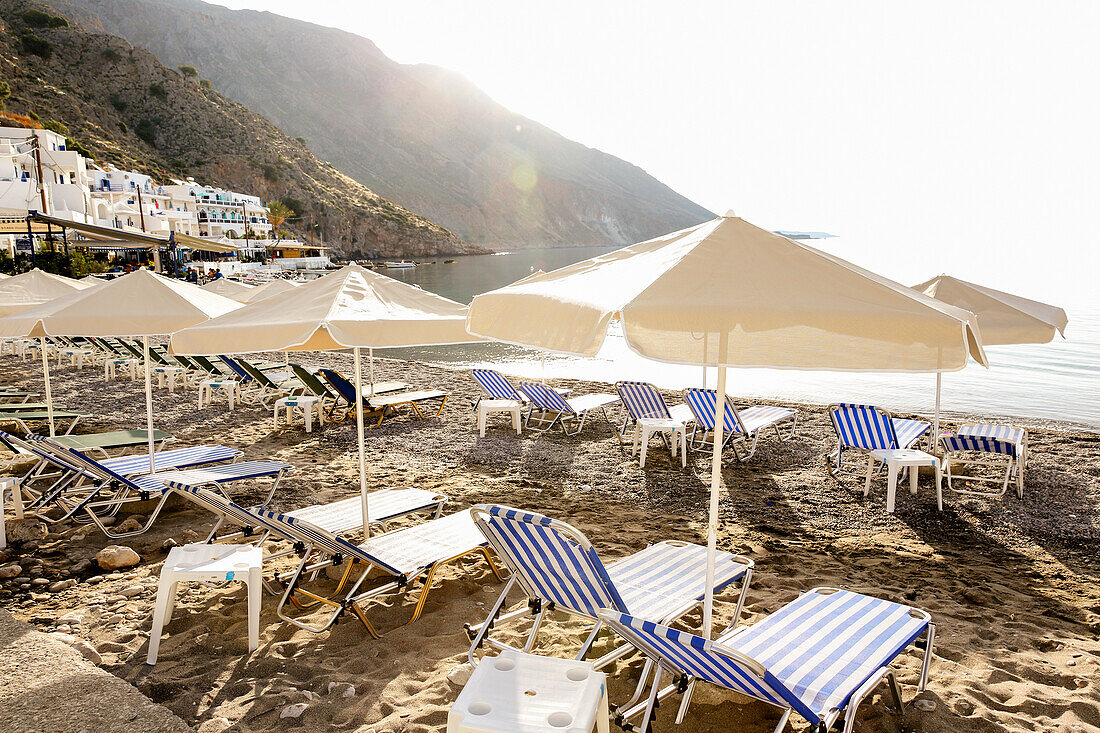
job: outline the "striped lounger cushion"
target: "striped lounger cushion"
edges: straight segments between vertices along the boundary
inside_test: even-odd
[[[472,375],[493,399],[510,400],[522,400],[520,396],[509,381],[496,371],[489,370],[473,369]]]
[[[435,563],[461,555],[487,544],[486,540],[474,523],[469,510],[460,512],[414,526],[376,536],[359,545],[359,549],[377,564],[397,576],[414,577]]]
[[[738,410],[742,423],[745,427],[747,433],[751,435],[761,428],[765,428],[792,417],[795,413],[794,409],[774,406],[756,406]]]
[[[929,423],[923,421],[898,418],[892,418],[894,430],[897,437],[900,448],[906,448],[910,447],[918,441],[931,427]]]
[[[829,593],[809,592],[754,625],[734,630],[727,641],[721,637],[717,641],[760,662],[804,707],[800,714],[811,712],[820,719],[833,708],[843,708],[853,693],[875,672],[888,664],[926,630],[929,622],[927,614],[903,605],[844,590]]]
[[[650,418],[670,418],[671,414],[662,396],[651,384],[643,382],[622,381],[617,384],[617,390],[631,417],[635,419]]]
[[[177,469],[232,460],[240,454],[239,450],[223,446],[198,446],[187,448],[175,449],[154,454],[156,471]],[[149,457],[146,453],[101,460],[100,465],[120,475],[131,475],[149,472]]]
[[[168,490],[167,482],[172,482],[192,486],[199,486],[215,483],[224,483],[241,480],[269,477],[291,468],[290,464],[264,461],[254,461],[200,469],[168,472],[130,478],[129,482],[138,488],[149,492],[160,493]]]
[[[673,542],[661,542],[606,566],[607,574],[627,609],[632,613],[659,620],[677,618],[683,611],[685,606],[704,597],[706,585],[706,561],[707,547],[698,545]],[[728,553],[718,552],[715,579],[715,592],[719,591],[743,576],[746,570],[744,565],[729,560]]]
[[[405,488],[403,489],[384,489],[371,492],[368,496],[368,507],[370,522],[379,522],[413,512],[438,506],[443,499],[439,493],[420,489]],[[345,533],[362,529],[362,497],[357,496],[328,504],[312,506],[289,512],[285,516],[304,521],[334,534]]]
[[[740,626],[713,642],[697,636],[628,615],[606,612],[602,616],[623,636],[650,655],[689,675],[782,707],[792,708],[811,723],[818,723],[834,709],[843,709],[856,690],[925,632],[931,620],[926,613],[909,607],[848,591],[818,589],[805,594],[753,626]]]

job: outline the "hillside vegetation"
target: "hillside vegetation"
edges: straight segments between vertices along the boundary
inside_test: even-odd
[[[264,12],[233,10],[195,0],[53,0],[54,7],[86,24],[96,24],[156,53],[168,66],[191,65],[218,90],[267,116],[291,135],[302,136],[320,157],[375,191],[446,226],[465,239],[495,246],[582,244],[626,244],[690,226],[713,217],[710,212],[682,196],[631,163],[580,144],[501,106],[460,75],[435,66],[400,64],[385,56],[368,38]]]

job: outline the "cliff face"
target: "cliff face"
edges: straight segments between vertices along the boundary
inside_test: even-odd
[[[397,64],[360,36],[263,12],[233,10],[192,0],[54,0],[54,6],[88,24],[94,23],[156,53],[168,66],[192,65],[220,91],[266,115],[291,135],[304,137],[311,149],[372,189],[445,225],[466,239],[498,246],[533,244],[625,244],[696,224],[714,216],[628,162],[579,144],[498,105],[462,77],[434,66]]]
[[[310,217],[317,235],[345,255],[424,256],[482,251],[480,247],[460,241],[452,232],[387,200],[317,158],[305,145],[283,133],[265,118],[175,70],[164,67],[154,54],[113,35],[85,30],[67,16],[69,25],[28,23],[25,12],[49,7],[17,0],[0,0],[0,80],[8,82],[12,93],[5,106],[9,112],[35,115],[43,122],[54,120],[65,124],[69,134],[98,160],[151,174],[158,178],[192,176],[201,181],[271,199],[294,200],[302,217],[288,224],[289,230],[307,238]]]

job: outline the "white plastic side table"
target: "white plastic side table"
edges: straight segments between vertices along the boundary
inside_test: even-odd
[[[499,656],[483,659],[460,694],[448,716],[447,733],[592,733],[609,733],[610,726],[605,674],[595,670],[593,663],[532,655],[505,649]]]
[[[941,485],[942,473],[940,459],[934,455],[915,449],[875,449],[868,454],[868,465],[864,492],[865,497],[869,495],[873,470],[876,462],[884,462],[887,467],[888,476],[887,511],[893,514],[895,510],[895,499],[898,477],[903,468],[910,468],[910,490],[913,495],[917,494],[918,473],[916,469],[922,466],[931,466],[935,467],[937,501],[938,509],[942,512],[942,489]]]
[[[686,424],[667,418],[641,418],[636,422],[633,438],[632,455],[638,452],[640,440],[640,467],[644,468],[649,440],[654,433],[671,433],[670,448],[674,459],[677,451],[677,440],[680,445],[682,467],[686,467]]]
[[[163,366],[154,367],[154,372],[157,376],[157,384],[158,388],[164,388],[166,383],[170,393],[174,393],[178,380],[182,382],[185,370],[181,367]]]
[[[213,403],[214,392],[218,389],[222,389],[226,392],[228,401],[228,410],[233,411],[235,400],[239,395],[239,383],[235,380],[223,379],[209,379],[200,383],[198,393],[198,405],[200,409]]]
[[[521,423],[522,403],[517,400],[499,399],[483,399],[478,402],[477,409],[477,417],[480,436],[484,437],[486,433],[488,415],[492,413],[510,413],[513,426],[518,436],[522,433]]]
[[[293,424],[293,415],[297,407],[303,412],[306,433],[312,433],[313,412],[316,412],[318,424],[323,426],[323,413],[321,405],[321,398],[313,395],[301,395],[281,398],[276,400],[274,408],[274,426],[277,430],[279,423],[279,409],[285,409],[286,415],[286,421],[288,425]]]
[[[248,625],[249,651],[255,651],[258,647],[262,581],[262,549],[251,545],[213,545],[193,543],[171,549],[161,571],[146,664],[155,665],[163,628],[171,619],[175,604],[177,585],[182,581],[216,582],[223,581],[245,582],[248,589]]]

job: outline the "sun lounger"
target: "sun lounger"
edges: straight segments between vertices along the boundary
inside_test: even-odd
[[[889,665],[911,645],[924,636],[924,659],[917,691],[926,689],[936,629],[928,612],[845,590],[819,588],[809,591],[753,625],[735,627],[713,641],[609,608],[600,612],[600,619],[659,666],[647,700],[628,708],[621,708],[616,720],[627,730],[648,731],[658,701],[676,692],[686,693],[676,721],[683,719],[694,683],[700,679],[773,706],[781,711],[776,733],[784,729],[793,711],[809,722],[812,729],[825,733],[842,720],[844,733],[852,731],[859,704],[887,679],[897,709],[902,710],[901,690]],[[676,679],[675,684],[660,688],[660,679],[666,671]],[[639,725],[627,727],[630,720],[642,715]]]
[[[533,420],[536,424],[534,430],[543,433],[559,423],[565,435],[578,435],[583,428],[590,412],[599,411],[612,429],[618,433],[618,429],[607,415],[606,408],[619,403],[621,399],[616,395],[598,393],[566,398],[547,386],[538,383],[522,382],[518,388],[530,400],[532,407],[527,416],[526,425],[530,427]],[[571,433],[565,423],[574,420],[578,422],[576,429]]]
[[[838,447],[831,455],[833,462],[831,472],[834,476],[843,473],[865,477],[867,464],[861,460],[858,464],[844,465],[845,451],[854,450],[865,452],[878,449],[904,449],[913,447],[932,427],[928,422],[908,419],[894,418],[886,410],[873,406],[848,403],[837,403],[828,406],[832,424],[838,439]]]
[[[171,482],[170,487],[185,498],[216,515],[218,519],[206,542],[248,542],[262,545],[269,540],[290,542],[294,546],[288,551],[268,553],[267,560],[288,555],[293,552],[300,553],[304,560],[308,553],[296,534],[289,533],[282,522],[271,521],[257,513],[259,507],[245,507],[234,502],[223,495],[206,489]],[[423,512],[438,518],[447,499],[445,495],[420,489],[402,488],[377,490],[368,494],[369,516],[372,528],[384,527],[386,522],[415,513]],[[360,495],[328,504],[315,505],[288,512],[283,516],[312,523],[314,527],[337,536],[362,532],[362,500]],[[314,565],[326,553],[319,551],[308,557]],[[236,527],[234,531],[219,535],[218,530],[225,525]]]
[[[797,423],[797,410],[775,406],[753,406],[740,411],[727,394],[724,421],[723,450],[731,445],[738,460],[747,461],[755,454],[761,434],[771,427],[780,441],[787,441],[794,437]],[[715,421],[716,390],[693,388],[685,391],[685,399],[695,418],[695,426],[690,441],[693,450],[712,450]],[[744,456],[740,450],[741,444],[749,438],[753,441]],[[781,432],[780,426],[789,423],[786,435]]]
[[[418,417],[424,417],[419,406],[423,402],[439,401],[439,407],[435,415],[438,416],[442,411],[449,396],[448,392],[433,390],[379,393],[377,389],[372,397],[369,393],[369,385],[364,385],[363,404],[372,412],[370,416],[379,418],[374,427],[378,427],[394,408],[406,405],[411,406]],[[356,403],[356,390],[354,385],[338,372],[330,369],[322,368],[319,373],[349,406]]]
[[[1027,434],[1026,429],[1003,425],[983,424],[962,425],[954,435],[946,434],[940,436],[940,446],[943,452],[943,462],[948,488],[956,493],[994,498],[1004,496],[1011,481],[1015,479],[1017,496],[1022,499],[1027,455]],[[952,464],[960,467],[997,466],[999,456],[1006,460],[1003,479],[986,475],[966,475],[954,472]],[[1000,491],[979,491],[967,488],[957,488],[953,486],[953,480],[1001,484]]]
[[[97,481],[87,471],[83,463],[73,458],[72,449],[48,438],[24,441],[6,433],[0,433],[4,443],[16,446],[24,453],[37,457],[41,461],[22,478],[23,490],[34,499],[29,506],[36,509],[48,505],[61,495],[71,502],[73,492],[82,498],[95,489]],[[154,454],[154,470],[162,472],[236,461],[243,454],[237,449],[221,446],[195,446],[162,451]],[[132,477],[150,473],[149,455],[145,453],[99,460],[98,465],[121,476]],[[52,479],[48,487],[40,489],[34,485],[44,478]],[[46,473],[50,467],[57,470]]]
[[[248,375],[256,386],[255,398],[265,406],[269,406],[271,402],[285,396],[291,396],[305,391],[305,386],[300,382],[287,373],[267,373],[244,358],[236,358],[236,362]]]
[[[123,476],[77,450],[65,449],[65,459],[72,465],[79,468],[89,484],[89,491],[73,502],[64,502],[62,496],[55,499],[64,507],[64,514],[59,518],[51,518],[50,521],[60,521],[79,515],[87,515],[109,538],[119,538],[143,533],[152,525],[172,493],[167,484],[171,482],[197,487],[216,486],[239,481],[267,478],[272,479],[272,484],[262,504],[270,501],[284,475],[294,469],[289,464],[269,461],[254,461],[158,473],[142,476]],[[116,515],[124,504],[155,499],[159,497],[159,501],[143,526],[136,530],[125,532],[114,531],[104,523],[103,518]],[[34,435],[33,440],[40,441],[47,440]]]
[[[495,505],[479,505],[472,508],[473,519],[503,563],[512,571],[512,576],[483,624],[466,628],[471,639],[470,658],[473,663],[475,650],[485,643],[500,649],[515,648],[487,636],[489,630],[515,617],[531,612],[535,617],[523,651],[528,653],[533,647],[546,611],[554,610],[596,622],[576,657],[583,660],[603,625],[598,616],[599,609],[610,608],[666,623],[677,620],[699,606],[705,596],[707,547],[679,541],[662,541],[605,566],[585,536],[571,525],[531,512]],[[752,559],[719,551],[717,555],[714,585],[715,594],[740,579],[742,585],[733,619],[737,622],[753,572]],[[528,598],[526,606],[501,616],[508,594],[517,586]],[[598,669],[622,655],[621,649],[595,662]]]
[[[616,383],[616,388],[626,412],[620,432],[624,435],[629,425],[634,424],[634,435],[632,453],[641,445],[641,455],[640,464],[644,468],[647,445],[652,434],[657,433],[670,449],[672,456],[676,457],[676,436],[680,435],[682,452],[682,465],[686,467],[686,444],[687,428],[695,419],[689,405],[681,404],[670,408],[659,391],[652,384],[634,381],[621,381]],[[667,439],[670,433],[673,440]]]
[[[45,409],[38,411],[30,411],[22,412],[18,411],[0,410],[0,425],[9,424],[16,424],[26,435],[33,432],[27,423],[34,423],[47,422],[52,415]],[[53,410],[52,417],[56,427],[60,427],[59,423],[69,419],[69,423],[63,434],[69,434],[81,419],[90,416],[89,414],[59,410]]]
[[[4,409],[13,404],[24,403],[28,402],[30,399],[40,397],[39,393],[11,390],[0,390],[0,409]]]
[[[472,554],[482,554],[496,578],[500,578],[484,538],[474,525],[468,510],[372,537],[362,544],[356,545],[329,531],[300,518],[264,509],[255,509],[250,513],[262,519],[264,529],[299,545],[302,559],[294,571],[279,577],[286,586],[277,608],[280,619],[317,634],[333,626],[345,610],[352,612],[363,624],[373,638],[382,636],[365,614],[365,605],[373,600],[405,591],[410,584],[421,581],[421,591],[411,617],[404,625],[412,624],[422,614],[438,569]],[[327,564],[339,565],[345,561],[351,561],[331,596],[323,596],[304,588],[305,582]],[[333,611],[318,625],[312,625],[289,614],[288,603],[306,608],[318,605],[328,606]],[[359,590],[368,576],[389,578],[364,591]],[[356,568],[362,568],[362,572],[353,579]]]

